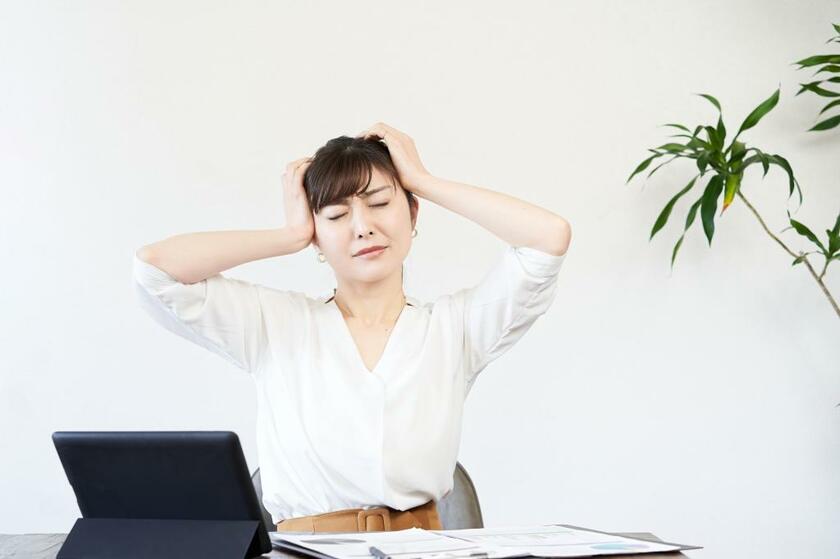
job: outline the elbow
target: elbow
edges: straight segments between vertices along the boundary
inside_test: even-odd
[[[571,241],[571,228],[569,223],[565,220],[561,219],[555,231],[552,236],[553,241],[549,253],[558,256],[564,255],[567,251]]]
[[[149,264],[153,264],[153,260],[154,258],[152,252],[148,246],[144,246],[139,249],[135,252],[136,257],[144,262]]]

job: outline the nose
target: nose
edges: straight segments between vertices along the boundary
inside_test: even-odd
[[[352,213],[353,219],[353,225],[354,235],[358,238],[362,238],[366,235],[373,235],[372,216],[369,209],[363,204],[359,204]]]

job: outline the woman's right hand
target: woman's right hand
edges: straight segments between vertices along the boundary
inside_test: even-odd
[[[303,243],[301,249],[308,247],[314,235],[314,221],[303,184],[304,173],[311,162],[312,158],[308,157],[295,160],[287,164],[285,172],[282,176],[284,192],[284,202],[286,221],[286,227],[299,233]]]

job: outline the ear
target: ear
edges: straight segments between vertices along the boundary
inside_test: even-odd
[[[417,218],[419,213],[419,199],[416,195],[410,205],[411,223],[412,229],[414,229],[416,225]]]

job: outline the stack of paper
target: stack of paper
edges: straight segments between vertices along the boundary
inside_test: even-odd
[[[617,554],[663,552],[702,548],[666,542],[654,542],[566,525],[544,525],[454,530],[427,530],[416,528],[395,531],[309,534],[282,532],[270,532],[271,538],[276,548],[304,553],[320,559],[367,559],[385,556],[389,559],[497,559],[517,557],[580,557]],[[371,552],[374,546],[379,553]]]

